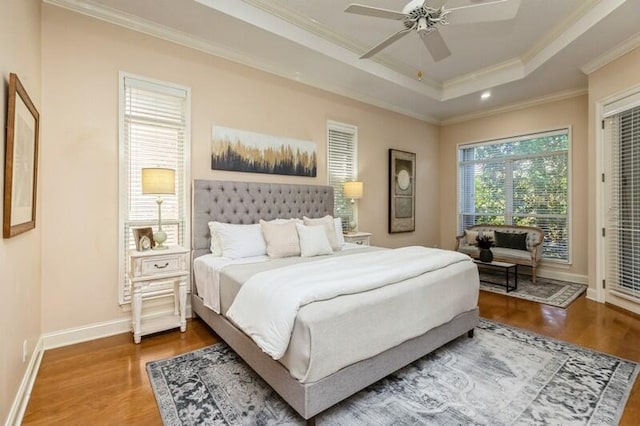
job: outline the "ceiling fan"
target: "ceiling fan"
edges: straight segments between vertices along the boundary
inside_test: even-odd
[[[438,30],[437,25],[459,24],[496,21],[513,19],[516,15],[520,4],[520,0],[497,0],[457,7],[449,8],[444,7],[448,0],[412,0],[401,11],[397,11],[357,4],[350,4],[344,12],[387,19],[402,20],[404,28],[387,38],[360,57],[362,59],[369,58],[398,40],[415,30],[419,35],[428,51],[436,62],[442,60],[451,55],[450,51]]]

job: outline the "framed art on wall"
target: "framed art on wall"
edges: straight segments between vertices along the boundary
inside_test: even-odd
[[[34,228],[36,221],[36,199],[38,160],[39,114],[16,74],[11,73],[9,81],[6,146],[5,153],[3,221],[3,238],[10,238]]]
[[[211,166],[212,170],[222,170],[246,172],[313,177],[317,175],[316,145],[314,142],[269,135],[217,126],[213,126],[212,133],[212,143]]]
[[[389,149],[389,233],[410,232],[415,230],[415,192],[416,154],[393,149]]]

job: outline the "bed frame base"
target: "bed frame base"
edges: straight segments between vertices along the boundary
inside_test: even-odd
[[[473,337],[473,330],[479,322],[479,313],[477,308],[464,312],[448,322],[431,330],[426,333],[370,358],[348,366],[329,376],[313,383],[301,383],[290,375],[289,370],[266,354],[245,334],[226,319],[205,306],[202,299],[196,295],[192,295],[192,307],[195,314],[200,317],[259,375],[297,412],[310,424],[314,424],[316,415],[346,398],[429,353],[454,339],[467,333],[469,337]]]

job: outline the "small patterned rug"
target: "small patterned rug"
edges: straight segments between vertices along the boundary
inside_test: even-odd
[[[514,290],[507,293],[504,286],[483,282],[482,279],[501,283],[505,281],[505,277],[503,273],[494,273],[486,271],[480,265],[480,289],[486,291],[503,294],[508,296],[532,301],[562,308],[566,308],[583,293],[587,290],[587,285],[545,278],[537,277],[535,285],[531,282],[531,276],[520,274],[518,276],[517,290]],[[510,279],[510,285],[514,285],[511,277]]]
[[[484,425],[543,424],[570,425],[617,425],[640,368],[638,364],[482,319],[474,338],[461,337],[363,390],[319,415],[316,423],[322,425],[452,425],[465,424]],[[305,424],[302,419],[223,342],[200,350],[169,359],[147,363],[147,370],[165,425],[290,425]]]

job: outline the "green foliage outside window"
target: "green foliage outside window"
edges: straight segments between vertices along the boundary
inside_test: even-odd
[[[460,149],[460,224],[462,229],[472,225],[483,223],[501,225],[539,226],[544,230],[545,238],[543,249],[543,258],[549,259],[568,260],[568,191],[569,185],[568,154],[569,141],[567,132],[557,132],[552,135],[478,145]]]

